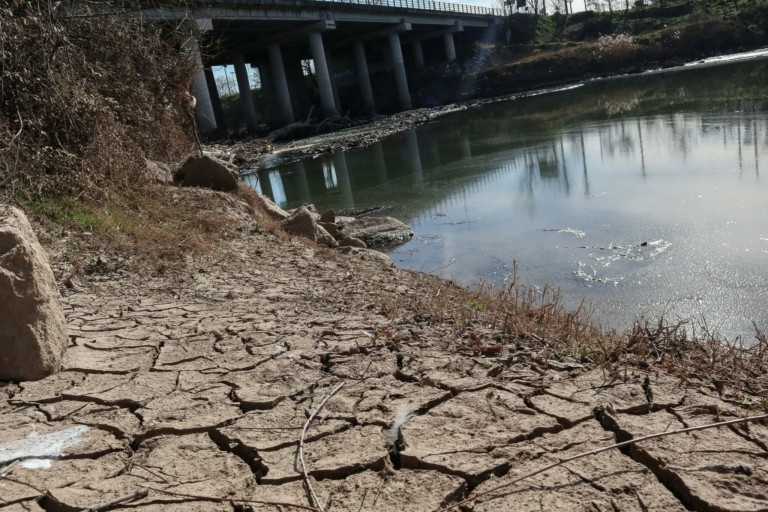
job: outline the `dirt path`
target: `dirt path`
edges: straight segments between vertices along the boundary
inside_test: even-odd
[[[231,233],[217,252],[190,260],[183,276],[152,276],[120,272],[92,273],[82,287],[64,291],[71,343],[62,372],[39,382],[0,386],[0,476],[0,510],[80,510],[146,488],[149,495],[124,507],[145,511],[296,510],[312,506],[295,455],[306,419],[340,382],[344,384],[308,427],[304,448],[305,465],[322,508],[327,511],[433,511],[563,458],[627,438],[745,415],[747,410],[721,399],[710,385],[685,384],[662,373],[649,374],[654,399],[650,407],[642,387],[644,372],[628,370],[622,380],[607,381],[601,370],[552,361],[521,344],[506,346],[494,357],[461,354],[464,341],[451,324],[416,314],[412,299],[434,289],[435,278],[394,268],[366,253],[352,255],[326,250],[270,233],[245,214],[223,203]],[[693,510],[756,511],[768,508],[768,425],[755,424],[656,439],[623,452],[612,451],[564,465],[484,498],[464,510],[484,511],[599,510],[604,511]],[[404,405],[416,413],[398,432],[398,452],[393,456],[385,434]]]

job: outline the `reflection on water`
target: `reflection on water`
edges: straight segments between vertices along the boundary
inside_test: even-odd
[[[768,64],[762,61],[592,83],[571,90],[497,103],[412,130],[368,148],[260,171],[249,178],[251,184],[288,209],[306,202],[338,210],[388,206],[386,213],[413,225],[416,237],[390,254],[399,266],[431,272],[468,284],[481,280],[502,283],[516,262],[520,276],[536,286],[548,282],[560,287],[575,306],[584,297],[594,305],[599,321],[624,329],[640,313],[707,318],[708,324],[728,336],[751,335],[751,321],[767,329],[768,315],[764,305],[768,290],[768,186],[761,177],[768,159],[768,96],[763,89],[768,80]]]

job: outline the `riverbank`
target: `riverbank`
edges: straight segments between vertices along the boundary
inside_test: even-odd
[[[286,236],[259,211],[253,213],[239,198],[203,190],[172,189],[178,203],[217,216],[222,226],[209,250],[188,252],[182,269],[137,271],[130,262],[94,250],[83,233],[68,234],[81,239],[83,272],[72,279],[72,255],[63,236],[48,239],[65,305],[70,341],[62,372],[37,382],[2,385],[0,407],[0,510],[79,510],[145,489],[148,494],[129,505],[137,510],[283,510],[315,507],[305,488],[305,471],[323,510],[437,510],[569,456],[636,436],[752,414],[764,408],[765,374],[760,355],[686,341],[676,328],[646,325],[627,337],[612,337],[589,328],[577,315],[560,310],[555,296],[526,295],[514,286],[503,293],[469,292],[431,276],[397,269],[377,257],[329,250]],[[561,466],[478,499],[472,510],[596,509],[601,510],[762,510],[767,479],[768,426],[758,423],[648,441],[625,452],[610,451]],[[295,460],[303,437],[304,469]],[[395,418],[407,420],[392,434]]]
[[[768,427],[763,422],[672,436],[570,462],[514,484],[514,479],[580,453],[637,436],[755,414],[765,410],[767,341],[761,334],[749,348],[726,345],[716,339],[690,340],[681,326],[645,322],[626,334],[597,331],[581,313],[565,311],[552,290],[542,293],[513,285],[503,290],[466,290],[431,276],[394,268],[382,256],[360,251],[332,251],[286,235],[257,208],[251,191],[229,194],[157,184],[143,156],[171,164],[193,147],[184,133],[187,76],[183,63],[160,70],[142,65],[173,50],[146,24],[115,17],[113,26],[84,19],[52,21],[46,3],[0,9],[8,29],[0,34],[16,71],[1,77],[9,98],[0,129],[2,196],[33,215],[37,232],[51,256],[66,315],[69,345],[61,372],[36,382],[0,383],[0,511],[130,508],[146,511],[349,510],[436,510],[482,494],[471,510],[764,510]],[[429,118],[429,111],[414,111],[389,119],[392,129]],[[120,57],[100,51],[123,48]],[[141,81],[123,81],[127,72]]]

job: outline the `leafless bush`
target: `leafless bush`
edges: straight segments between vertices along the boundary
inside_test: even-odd
[[[634,55],[638,48],[637,44],[631,36],[627,34],[618,34],[614,35],[605,35],[598,38],[593,49],[593,56],[600,60],[619,63],[623,60],[627,60]]]
[[[13,0],[0,9],[0,192],[0,198],[14,199],[55,195],[68,195],[95,200],[119,197],[141,186],[145,165],[142,157],[163,160],[177,159],[191,148],[192,134],[183,100],[193,73],[192,61],[182,48],[189,33],[183,24],[170,25],[144,21],[126,12],[129,7],[140,8],[140,2],[111,3],[42,0],[34,1]]]

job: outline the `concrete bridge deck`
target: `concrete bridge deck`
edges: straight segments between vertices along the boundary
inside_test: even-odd
[[[350,109],[340,101],[339,82],[357,81],[358,110],[367,115],[375,115],[377,99],[374,89],[382,90],[381,80],[387,81],[396,95],[398,109],[408,109],[412,106],[408,77],[432,61],[451,63],[457,60],[456,45],[491,40],[500,24],[500,11],[492,8],[427,0],[229,0],[217,2],[190,2],[188,11],[157,9],[144,11],[142,15],[149,18],[194,19],[214,52],[202,57],[197,49],[197,41],[190,41],[190,47],[196,54],[200,68],[193,87],[198,103],[197,115],[200,131],[207,132],[223,127],[224,120],[211,65],[234,65],[246,127],[253,129],[262,121],[275,126],[284,125],[304,117],[315,103],[319,108],[315,111],[325,117],[334,117]],[[254,102],[246,68],[248,64],[258,69],[265,108],[258,110]],[[312,76],[308,76],[302,62],[311,62]],[[372,87],[371,75],[376,77],[376,88]]]

